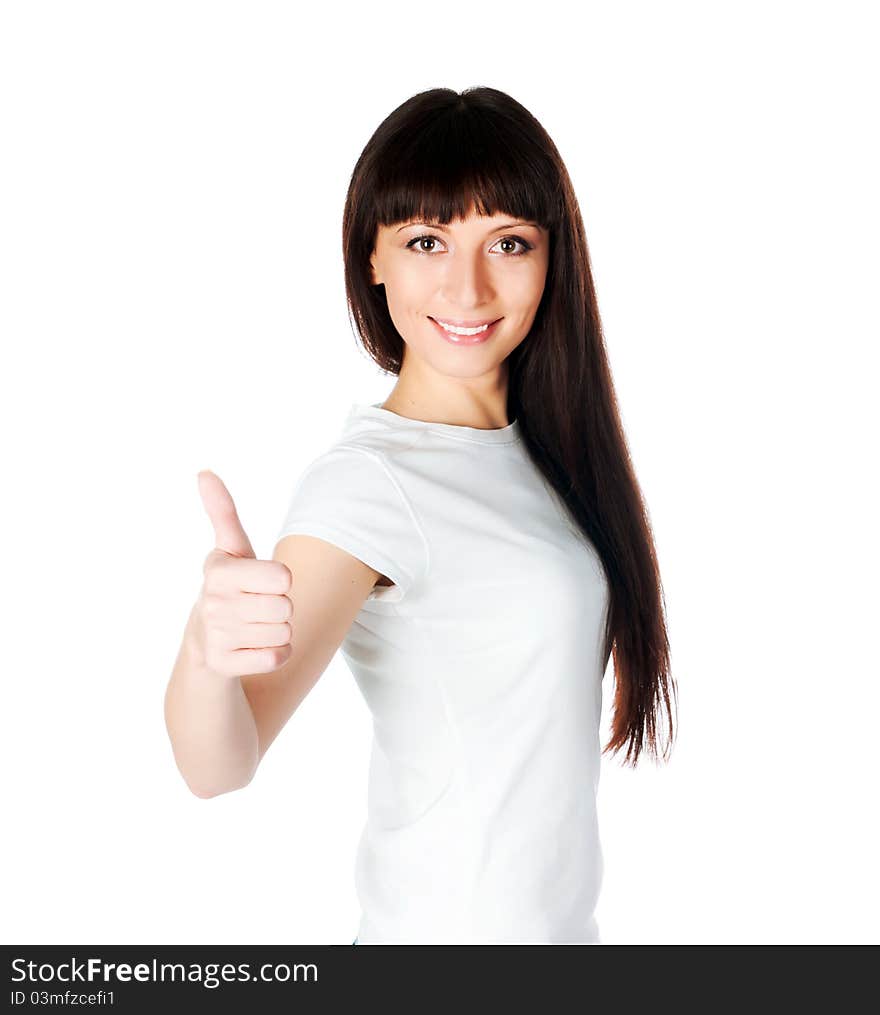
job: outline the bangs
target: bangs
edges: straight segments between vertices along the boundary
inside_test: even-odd
[[[517,125],[485,112],[460,107],[449,110],[406,140],[392,136],[381,151],[376,152],[369,198],[374,223],[388,226],[415,219],[446,224],[452,220],[466,218],[474,209],[478,215],[504,214],[537,222],[550,231],[560,222],[560,187],[552,159],[517,129]]]

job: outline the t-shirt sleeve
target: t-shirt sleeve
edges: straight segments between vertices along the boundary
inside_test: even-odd
[[[392,598],[401,599],[427,568],[427,548],[418,521],[408,498],[384,457],[379,452],[351,447],[339,447],[326,452],[310,464],[296,482],[283,523],[275,541],[292,534],[312,535],[334,544],[388,577],[400,589]]]

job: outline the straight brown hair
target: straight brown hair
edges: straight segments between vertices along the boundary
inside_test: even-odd
[[[675,734],[670,689],[677,703],[677,687],[672,677],[663,591],[649,518],[627,446],[607,357],[582,217],[570,178],[556,146],[536,118],[510,95],[491,87],[473,87],[460,92],[441,87],[420,92],[401,104],[378,127],[354,165],[343,214],[343,250],[346,294],[354,326],[366,351],[382,370],[397,376],[403,363],[404,343],[389,314],[383,285],[372,285],[369,266],[379,225],[393,225],[415,218],[444,224],[467,217],[473,207],[482,215],[506,214],[539,223],[550,232],[550,257],[544,292],[529,334],[509,356],[508,419],[517,419],[528,455],[562,499],[601,559],[611,595],[604,635],[604,663],[613,655],[615,679],[612,734],[602,753],[627,748],[624,763],[635,767],[643,748],[656,760],[668,760]],[[665,709],[668,736],[660,754],[658,720]]]

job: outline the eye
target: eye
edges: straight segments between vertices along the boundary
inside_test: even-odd
[[[527,253],[533,249],[533,245],[518,236],[505,236],[496,241],[493,246],[503,243],[518,243],[523,249],[519,251],[503,251],[504,256],[521,256]],[[433,242],[439,240],[442,242],[441,238],[432,234],[425,234],[414,237],[405,244],[407,249],[412,249],[414,253],[426,255],[433,254],[433,249],[426,250],[416,246],[422,242],[428,240]]]
[[[516,236],[507,236],[498,241],[498,243],[518,243],[524,248],[519,251],[507,251],[512,256],[520,256],[533,249],[533,245],[521,238]]]

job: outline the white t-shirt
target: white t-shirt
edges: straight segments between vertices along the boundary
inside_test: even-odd
[[[368,819],[356,849],[355,884],[362,911],[357,943],[600,943],[594,912],[603,871],[595,805],[601,754],[599,731],[605,658],[601,647],[609,591],[599,557],[527,454],[517,421],[495,430],[411,420],[375,405],[354,404],[337,441],[300,475],[278,538],[293,533],[313,535],[339,546],[388,577],[395,585],[372,589],[340,648],[374,719],[368,786]]]

